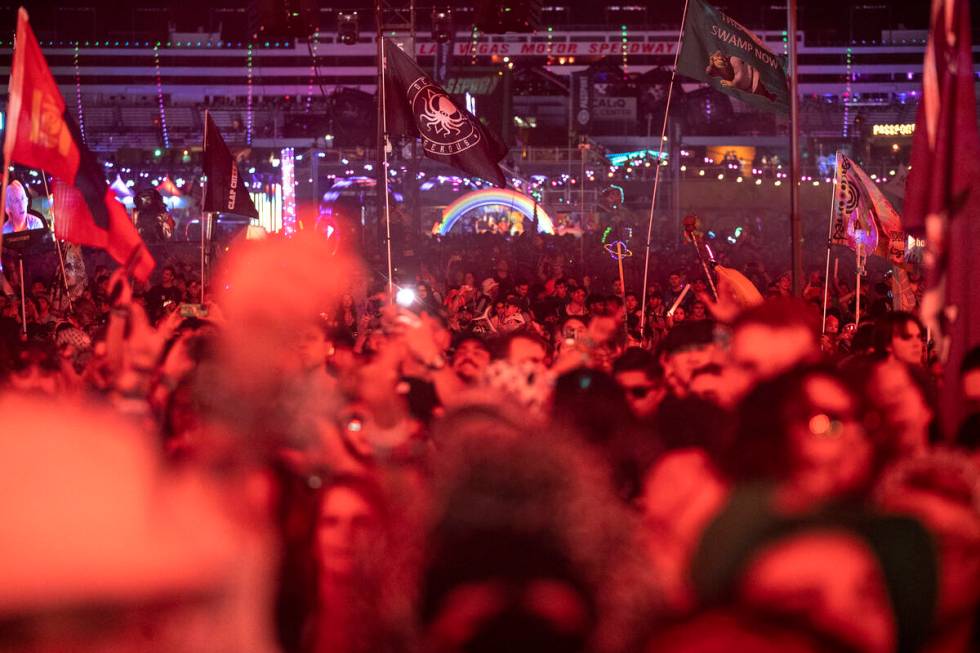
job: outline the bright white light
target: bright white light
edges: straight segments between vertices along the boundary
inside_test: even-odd
[[[410,288],[400,288],[396,293],[396,303],[401,306],[406,307],[410,306],[416,301],[416,293]]]

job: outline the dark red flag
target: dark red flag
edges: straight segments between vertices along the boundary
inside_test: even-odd
[[[22,7],[18,13],[17,35],[9,85],[9,120],[4,143],[5,164],[16,163],[42,170],[55,176],[53,209],[56,237],[76,243],[105,249],[119,264],[125,262],[137,247],[141,249],[133,275],[146,281],[155,264],[123,206],[117,201],[107,184],[98,163],[82,142],[77,127],[66,111],[65,103],[55,83],[29,23],[27,13]]]
[[[969,0],[933,0],[930,31],[923,72],[923,90],[914,135],[910,174],[907,181],[904,208],[904,221],[907,229],[926,238],[926,248],[923,259],[927,273],[927,288],[921,304],[921,318],[936,336],[940,353],[946,362],[942,412],[948,435],[961,418],[962,400],[959,384],[959,367],[965,350],[980,342],[980,179],[980,137],[977,126]]]

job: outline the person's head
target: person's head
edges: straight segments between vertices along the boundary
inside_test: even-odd
[[[704,303],[700,301],[695,301],[692,305],[692,309],[690,317],[691,320],[703,320],[707,319],[707,311],[706,307]]]
[[[34,281],[31,285],[31,295],[35,297],[39,297],[46,294],[46,288],[44,282],[40,281]]]
[[[6,203],[6,212],[12,223],[15,229],[22,227],[26,221],[28,213],[29,198],[25,189],[19,181],[15,180],[10,182],[7,188]]]
[[[547,343],[534,333],[520,331],[509,334],[501,343],[502,357],[515,366],[521,366],[530,364],[543,365],[547,362],[548,352]]]
[[[678,306],[675,310],[673,314],[672,319],[675,324],[681,323],[687,320],[687,314],[686,309],[682,306]]]
[[[919,319],[910,313],[896,311],[882,316],[875,320],[873,338],[875,351],[878,355],[892,358],[909,365],[919,366],[923,365],[925,329]]]
[[[330,480],[321,493],[316,531],[316,550],[322,583],[348,579],[357,571],[359,564],[364,564],[370,557],[379,555],[385,532],[387,505],[382,491],[374,482],[366,478],[352,475],[341,475]]]
[[[741,396],[756,383],[775,376],[802,362],[814,360],[819,356],[819,344],[817,336],[817,326],[811,318],[811,307],[798,300],[786,298],[773,298],[759,305],[743,311],[734,322],[726,375],[736,395]]]
[[[668,278],[668,283],[671,290],[675,291],[679,291],[683,286],[683,277],[680,272],[674,271],[676,272],[671,272]]]
[[[161,463],[158,442],[119,416],[61,398],[57,403],[10,395],[1,404],[6,427],[32,437],[0,439],[0,473],[9,491],[0,492],[0,516],[6,528],[2,546],[4,557],[14,562],[0,568],[0,619],[5,625],[2,648],[6,651],[144,651],[150,653],[170,651],[255,650],[265,647],[269,637],[264,617],[271,597],[267,581],[271,556],[261,519],[238,519],[227,509],[233,502],[201,474],[188,469],[181,475]],[[233,501],[241,502],[240,488]]]
[[[466,383],[475,383],[480,377],[490,361],[491,355],[486,343],[480,338],[475,336],[468,336],[463,338],[457,343],[452,359],[452,367],[457,376]]]
[[[559,342],[576,341],[583,339],[588,333],[588,327],[582,318],[571,316],[565,318],[560,324],[556,334],[556,338]]]
[[[776,483],[803,499],[819,500],[852,495],[866,490],[874,465],[874,446],[864,427],[865,412],[859,396],[847,385],[841,375],[830,367],[814,366],[798,368],[758,384],[743,400],[738,408],[738,424],[734,440],[724,462],[732,479],[737,482],[765,481]]]
[[[584,288],[576,287],[571,291],[570,296],[571,302],[577,304],[584,305],[585,300],[586,296],[586,292]]]
[[[643,419],[652,417],[665,393],[663,370],[651,353],[641,348],[635,347],[626,350],[613,364],[613,377],[624,392],[631,410],[636,417]]]
[[[905,364],[894,358],[882,359],[872,354],[850,360],[844,370],[856,383],[860,384],[870,404],[877,414],[879,426],[877,430],[878,444],[885,458],[897,458],[921,455],[929,447],[930,431],[935,414],[929,382],[921,368]]]
[[[565,299],[568,295],[569,288],[567,283],[564,279],[560,279],[555,282],[554,287],[554,293],[557,298],[561,299]]]
[[[693,371],[711,362],[716,352],[712,325],[708,321],[680,323],[674,326],[658,347],[659,361],[663,368],[667,386],[676,396],[683,396],[688,393]]]
[[[630,292],[625,294],[625,304],[627,312],[633,312],[637,310],[639,306],[639,300],[636,293]]]
[[[164,286],[168,286],[172,285],[175,279],[175,271],[174,267],[168,265],[163,268],[161,272],[161,279]]]
[[[522,299],[529,297],[529,290],[530,286],[529,282],[525,280],[522,280],[517,282],[514,289],[518,297]]]
[[[297,350],[300,360],[301,367],[306,371],[321,370],[325,369],[326,363],[332,351],[332,344],[330,334],[326,324],[314,321],[298,327],[297,340]]]
[[[980,412],[980,346],[976,346],[967,352],[962,359],[960,370],[960,382],[967,414]]]

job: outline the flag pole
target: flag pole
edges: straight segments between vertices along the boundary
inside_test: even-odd
[[[835,166],[835,170],[834,181],[832,185],[831,202],[831,209],[829,215],[829,220],[826,253],[826,261],[824,281],[824,287],[822,313],[822,334],[826,333],[826,322],[828,306],[830,265],[834,217],[834,208],[836,200],[838,182],[837,173],[839,166]]]
[[[205,180],[205,186],[202,193],[202,206],[200,222],[201,238],[200,265],[200,302],[203,306],[205,299],[205,276],[206,272],[205,265],[205,223],[207,219],[207,213],[204,209],[206,194],[206,187],[209,182]],[[205,111],[204,130],[204,141],[202,151],[202,160],[207,148],[209,115],[209,111],[206,107]]]
[[[640,328],[640,336],[643,337],[645,330],[648,277],[652,231],[658,189],[662,166],[661,161],[664,142],[666,136],[672,93],[677,71],[677,66],[683,38],[689,1],[685,0],[675,52],[675,57],[666,99],[660,140],[658,144],[658,155],[647,230],[641,303]]]
[[[69,311],[73,313],[73,308],[67,276],[65,267],[63,254],[54,229],[52,229],[57,252],[58,252],[59,264],[62,275],[63,283],[65,290]],[[42,168],[41,174],[45,192],[50,204],[53,221],[56,217],[54,215],[54,202],[47,183],[46,174]]]
[[[861,280],[863,269],[863,243],[858,240],[856,247],[856,273],[855,314],[855,327],[860,326],[861,308]]]
[[[391,242],[390,201],[388,182],[388,136],[385,79],[386,62],[384,48],[381,8],[379,1],[378,5],[377,28],[377,42],[379,62],[379,104],[380,122],[379,141],[378,145],[380,158],[382,164],[378,174],[383,180],[383,186],[379,185],[379,189],[383,194],[383,203],[385,226],[385,240],[386,246],[389,302],[394,302],[393,283],[393,272]]]
[[[802,261],[802,229],[799,196],[800,161],[799,142],[799,111],[797,57],[797,0],[787,0],[788,21],[789,54],[790,130],[790,174],[791,178],[790,191],[791,256],[793,295],[799,297],[802,293],[803,266]]]

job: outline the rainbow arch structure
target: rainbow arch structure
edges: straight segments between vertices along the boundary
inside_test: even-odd
[[[442,219],[437,228],[438,235],[446,235],[461,217],[472,210],[487,206],[498,205],[507,207],[522,214],[526,217],[536,222],[538,232],[550,234],[554,234],[554,223],[551,217],[542,206],[529,196],[511,189],[492,188],[473,191],[465,194],[458,198],[444,209]]]

